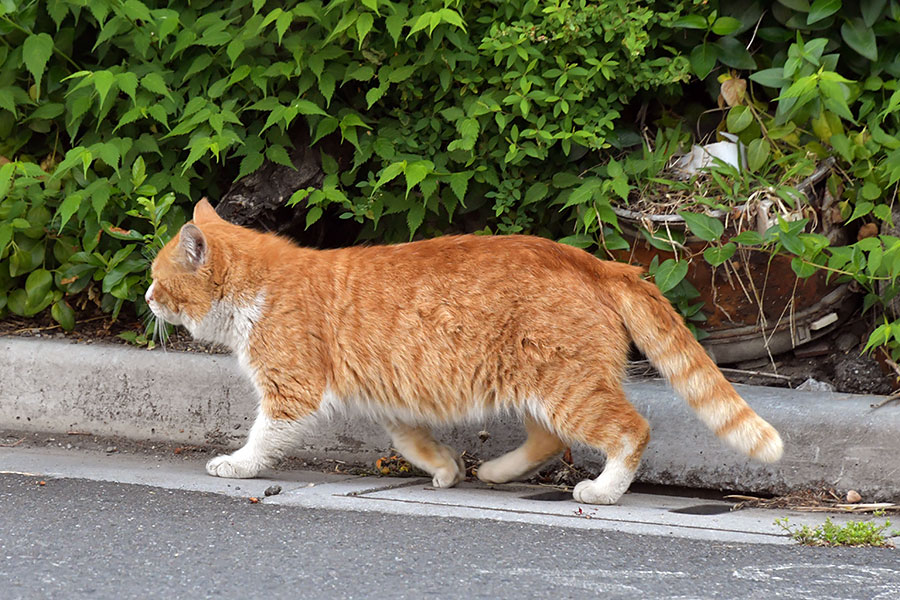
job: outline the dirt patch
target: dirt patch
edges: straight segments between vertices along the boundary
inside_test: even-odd
[[[799,490],[785,495],[768,498],[764,498],[742,495],[726,495],[723,499],[739,501],[732,510],[747,508],[785,509],[806,512],[838,512],[869,513],[877,512],[892,513],[900,513],[900,504],[888,503],[868,503],[853,490],[842,496],[834,488],[824,487],[819,489]]]

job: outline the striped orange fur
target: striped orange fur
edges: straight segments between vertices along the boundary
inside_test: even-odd
[[[576,501],[614,504],[629,486],[649,437],[649,425],[627,400],[621,386],[630,342],[634,341],[713,431],[736,449],[763,461],[776,461],[783,451],[779,434],[751,410],[722,375],[656,287],[641,279],[639,268],[600,260],[583,251],[544,239],[525,236],[454,236],[405,244],[320,251],[298,247],[282,238],[225,223],[204,199],[195,207],[194,218],[159,254],[153,265],[154,282],[146,296],[156,316],[188,328],[195,337],[230,345],[259,392],[260,412],[243,448],[206,465],[210,475],[247,478],[276,463],[315,417],[336,412],[361,412],[381,421],[405,458],[432,474],[435,486],[452,486],[463,476],[458,453],[432,438],[430,427],[509,411],[523,415],[528,436],[523,446],[478,467],[479,478],[499,483],[526,476],[575,441],[603,450],[608,464],[598,478],[580,483],[573,491]]]

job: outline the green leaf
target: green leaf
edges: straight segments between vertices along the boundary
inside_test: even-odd
[[[808,26],[824,19],[839,11],[842,5],[841,0],[816,0],[812,3],[806,22]]]
[[[45,298],[51,287],[53,280],[52,274],[46,269],[40,268],[31,272],[26,279],[25,288],[27,299],[26,306],[35,307],[39,305]]]
[[[750,74],[749,79],[764,86],[774,88],[780,88],[784,86],[788,83],[788,79],[784,77],[784,69],[780,67],[760,70]]]
[[[864,24],[868,27],[873,27],[881,16],[887,3],[887,0],[860,0],[859,4]]]
[[[691,65],[698,78],[705,79],[715,66],[718,55],[718,49],[714,44],[708,43],[703,43],[694,47],[690,56]]]
[[[12,239],[13,231],[12,225],[8,223],[2,223],[0,226],[0,254],[2,254],[11,240]]]
[[[356,22],[356,27],[358,38],[358,47],[361,47],[365,38],[372,29],[374,22],[374,16],[370,13],[361,13]]]
[[[724,36],[729,35],[739,30],[741,26],[741,21],[735,18],[726,16],[724,17],[718,17],[712,26],[712,32],[718,35]]]
[[[670,290],[680,283],[686,275],[688,270],[688,262],[683,260],[677,262],[673,259],[668,259],[659,265],[654,275],[654,280],[660,291],[664,293]]]
[[[407,223],[410,233],[410,239],[411,241],[416,231],[421,225],[424,220],[425,212],[425,204],[416,203],[411,207],[407,213]]]
[[[75,325],[75,312],[69,304],[63,300],[59,300],[52,305],[51,310],[51,314],[54,320],[66,331],[71,331]]]
[[[267,159],[277,164],[296,170],[296,168],[293,164],[287,151],[281,144],[273,144],[266,149],[265,154]]]
[[[724,230],[724,225],[719,219],[703,214],[693,213],[685,211],[679,211],[678,215],[684,219],[693,235],[705,241],[714,241],[721,237]]]
[[[771,147],[768,141],[762,138],[757,138],[749,143],[747,153],[748,166],[751,172],[757,173],[766,162],[771,152]]]
[[[743,105],[739,105],[730,109],[726,118],[726,125],[729,132],[737,134],[749,127],[753,120],[753,114],[749,107]]]
[[[93,73],[92,77],[93,83],[99,97],[101,106],[103,105],[110,90],[115,83],[117,77],[107,70],[102,70]]]
[[[385,20],[385,26],[396,48],[399,38],[406,21],[401,15],[397,14],[389,15]]]
[[[537,202],[545,198],[549,190],[547,184],[539,181],[532,184],[526,192],[523,203],[523,206]]]
[[[791,263],[791,268],[799,278],[806,278],[814,275],[817,270],[816,266],[805,261],[800,256],[792,258]]]
[[[71,217],[80,207],[83,200],[83,194],[80,192],[73,192],[75,193],[68,194],[57,210],[57,214],[61,220],[59,231],[61,232],[64,227]]]
[[[735,253],[737,248],[736,244],[732,242],[728,242],[722,246],[712,246],[704,250],[703,254],[706,261],[713,266],[719,266],[731,258]]]
[[[131,98],[132,102],[136,102],[136,91],[138,83],[138,80],[135,74],[130,72],[125,72],[115,75],[115,83],[120,90],[121,90]]]
[[[22,48],[22,54],[26,67],[35,79],[35,85],[39,91],[43,74],[48,61],[52,54],[54,46],[52,37],[47,33],[31,34],[26,38]]]
[[[882,194],[882,190],[880,186],[872,182],[866,182],[863,186],[861,190],[861,195],[867,200],[876,200],[880,198]]]
[[[256,152],[251,152],[244,157],[241,162],[239,172],[235,180],[236,181],[256,171],[264,162],[264,157],[262,153]]]
[[[673,22],[670,26],[674,28],[695,29],[706,30],[709,26],[705,17],[698,15],[685,15]]]
[[[560,243],[582,249],[586,249],[595,243],[593,236],[586,234],[577,234],[569,236],[556,240]]]
[[[168,97],[169,97],[169,92],[164,80],[160,73],[152,72],[144,76],[141,80],[141,86],[145,89],[151,92]]]
[[[876,61],[878,57],[876,39],[874,31],[869,27],[865,23],[861,18],[856,18],[844,23],[841,28],[841,35],[844,40],[853,50],[872,61]]]
[[[742,42],[733,37],[728,36],[720,39],[715,43],[718,49],[718,59],[726,65],[736,69],[755,70],[757,66],[756,62],[747,50]]]
[[[859,202],[855,205],[851,217],[845,223],[849,223],[857,219],[865,216],[872,212],[874,205],[872,202],[865,202]]]
[[[412,188],[423,180],[434,171],[434,165],[431,161],[425,160],[421,160],[408,164],[404,172],[406,183],[406,195],[408,196]]]
[[[376,190],[387,183],[391,181],[404,171],[407,165],[407,161],[404,161],[392,163],[383,169],[378,181],[373,189]]]
[[[464,202],[469,180],[471,179],[473,173],[470,171],[451,173],[448,177],[450,188],[462,204]]]
[[[309,229],[310,226],[320,219],[323,213],[323,210],[321,206],[313,206],[307,211],[306,218],[305,229]]]
[[[15,171],[16,163],[12,162],[8,162],[0,166],[0,201],[2,201],[7,195],[12,184],[12,177]],[[0,250],[2,250],[1,246]]]
[[[808,0],[778,0],[779,3],[789,8],[799,12],[807,12],[811,9]]]

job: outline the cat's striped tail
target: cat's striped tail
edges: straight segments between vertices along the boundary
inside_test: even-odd
[[[634,342],[698,416],[719,438],[750,457],[766,462],[774,462],[781,458],[783,451],[783,442],[777,431],[751,409],[728,381],[685,325],[682,319],[656,286],[635,276],[627,278],[627,285],[619,289],[621,316]]]

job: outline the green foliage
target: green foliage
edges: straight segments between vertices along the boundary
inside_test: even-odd
[[[463,230],[544,235],[605,255],[629,247],[614,207],[626,207],[653,190],[700,191],[680,212],[692,236],[707,243],[701,255],[712,265],[723,265],[742,247],[791,255],[800,278],[824,268],[839,280],[853,280],[868,291],[867,307],[894,297],[900,266],[900,240],[884,234],[836,248],[820,235],[794,186],[830,154],[840,158],[839,170],[827,183],[848,226],[889,223],[900,176],[900,65],[900,6],[895,2],[739,2],[582,0],[426,1],[406,4],[389,0],[338,1],[196,0],[53,0],[31,3],[0,2],[0,156],[13,161],[0,166],[0,314],[32,315],[46,309],[66,328],[74,324],[73,302],[95,301],[114,314],[132,302],[141,313],[148,261],[139,248],[148,241],[157,246],[185,220],[185,208],[204,194],[218,199],[233,181],[256,171],[266,160],[292,168],[292,148],[313,143],[322,151],[323,185],[295,192],[289,202],[305,209],[307,226],[335,215],[362,224],[362,238],[396,241]],[[728,86],[718,131],[736,135],[745,147],[746,170],[716,164],[689,182],[671,181],[662,177],[667,161],[693,143],[686,114],[706,112]],[[651,264],[651,274],[685,316],[698,323],[703,317],[681,253],[685,233],[643,231],[647,242],[678,257]],[[761,188],[793,214],[763,231],[732,232],[713,212],[738,207]],[[871,338],[870,348],[885,342],[899,356],[898,321]],[[697,111],[681,94],[702,95]],[[644,126],[641,106],[659,119]]]
[[[485,231],[537,233],[562,237],[572,233],[572,219],[581,217],[580,200],[609,192],[607,182],[591,181],[585,188],[579,174],[597,161],[597,152],[619,142],[618,122],[626,105],[640,95],[675,94],[689,77],[689,60],[664,42],[676,32],[669,27],[700,0],[644,3],[514,0],[499,3],[432,0],[413,4],[386,0],[277,3],[265,0],[156,2],[137,0],[52,0],[45,3],[0,3],[0,155],[16,161],[2,172],[3,227],[0,231],[3,310],[31,315],[53,304],[55,317],[66,326],[72,325],[68,294],[82,294],[95,282],[104,307],[116,315],[125,301],[138,303],[147,262],[137,250],[147,230],[139,218],[141,197],[179,198],[170,217],[181,221],[184,207],[202,195],[220,196],[231,181],[253,172],[267,160],[290,167],[293,145],[336,140],[337,156],[323,155],[324,186],[296,193],[290,201],[305,203],[310,226],[329,209],[366,225],[363,237],[393,241],[459,229],[462,218]]]
[[[900,535],[900,531],[894,531],[885,536],[885,532],[891,527],[891,522],[887,520],[881,524],[871,521],[851,521],[843,525],[836,525],[827,516],[824,523],[818,527],[812,528],[806,525],[794,526],[785,518],[775,519],[775,524],[787,532],[792,539],[803,545],[818,546],[858,546],[893,547],[888,538],[892,536]]]

